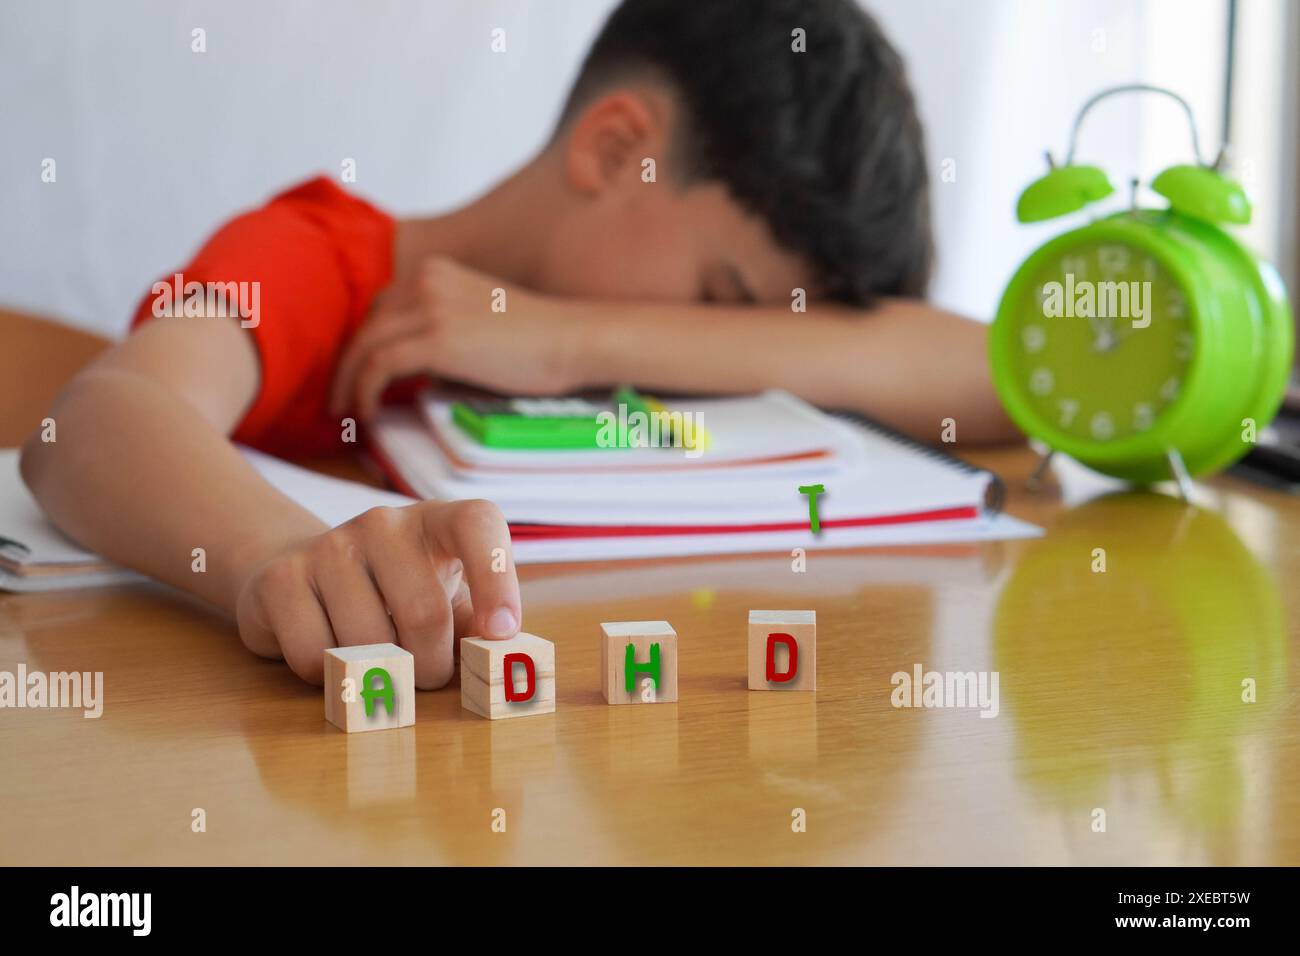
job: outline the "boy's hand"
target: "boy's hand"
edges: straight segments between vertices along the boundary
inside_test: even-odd
[[[471,270],[447,258],[434,258],[424,265],[414,307],[373,314],[356,334],[340,361],[331,393],[331,412],[339,416],[352,407],[363,420],[377,413],[382,392],[395,381],[415,375],[428,374],[511,394],[558,394],[576,387],[567,373],[577,326],[556,302]]]
[[[255,654],[284,658],[294,672],[311,683],[323,682],[323,650],[329,647],[393,642],[415,655],[415,685],[426,690],[446,685],[455,670],[455,638],[476,635],[500,639],[512,637],[521,626],[520,597],[506,520],[496,506],[482,499],[451,502],[428,501],[399,508],[375,508],[334,529],[298,542],[258,566],[242,584],[236,603],[236,618],[242,640]]]

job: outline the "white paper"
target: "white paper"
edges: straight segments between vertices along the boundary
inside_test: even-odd
[[[679,535],[537,540],[517,540],[514,546],[516,564],[668,557],[756,552],[786,552],[795,547],[815,550],[1021,538],[1042,533],[1036,527],[1005,515],[988,515],[978,519],[886,525],[863,528],[824,529],[818,537],[805,530],[794,532]],[[64,564],[68,573],[22,576],[0,569],[0,590],[45,591],[123,583],[142,578],[127,569],[87,570],[84,566],[101,564],[101,558],[75,544],[50,524],[24,486],[18,471],[18,451],[0,449],[0,537],[26,546],[26,550],[10,545],[2,553],[20,563]],[[250,462],[273,486],[333,527],[377,505],[403,506],[416,501],[404,495],[358,483],[322,475],[250,449],[241,449]]]

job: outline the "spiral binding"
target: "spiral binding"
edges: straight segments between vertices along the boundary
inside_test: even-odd
[[[1000,513],[1005,503],[1006,491],[1002,479],[995,473],[971,464],[949,453],[908,436],[875,420],[855,412],[844,410],[826,410],[831,417],[866,429],[888,440],[906,447],[928,458],[968,474],[986,475],[990,481],[985,493],[984,509],[990,514]]]

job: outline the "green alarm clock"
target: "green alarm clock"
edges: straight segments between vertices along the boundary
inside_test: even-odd
[[[1049,172],[1021,193],[1016,213],[1020,222],[1037,222],[1073,213],[1115,191],[1100,168],[1072,163],[1079,129],[1088,110],[1103,98],[1122,92],[1156,92],[1176,98],[1188,116],[1196,164],[1170,167],[1152,180],[1151,189],[1169,201],[1167,209],[1136,208],[1099,218],[1039,246],[1019,267],[1006,288],[990,332],[990,356],[994,385],[1010,417],[1026,434],[1100,472],[1141,484],[1176,478],[1185,493],[1188,477],[1220,470],[1245,454],[1280,406],[1293,358],[1293,321],[1283,285],[1275,269],[1242,246],[1222,226],[1249,222],[1252,209],[1241,187],[1218,172],[1219,163],[1202,164],[1191,107],[1170,90],[1144,85],[1127,85],[1102,91],[1084,104],[1075,121],[1065,164],[1057,167],[1048,154]]]

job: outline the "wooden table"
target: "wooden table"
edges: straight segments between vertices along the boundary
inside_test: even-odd
[[[1300,862],[1300,645],[1295,621],[1300,579],[1300,508],[1289,498],[1226,477],[1200,484],[1201,508],[1150,495],[1097,497],[1077,474],[1033,496],[1023,487],[1033,456],[1020,449],[968,455],[1008,479],[1010,512],[1045,526],[1046,537],[1023,542],[809,554],[806,574],[793,573],[788,554],[522,569],[526,627],[558,644],[558,711],[550,716],[488,723],[461,710],[457,687],[420,695],[414,728],[346,736],[323,721],[321,691],[300,683],[285,667],[249,656],[228,621],[175,594],[149,585],[41,596],[0,595],[0,669],[104,671],[107,703],[98,721],[62,710],[0,710],[0,864],[930,863],[1293,864]],[[615,708],[603,704],[597,682],[599,621],[669,619],[681,637],[681,701],[675,705]],[[819,625],[819,688],[815,696],[745,691],[745,619],[751,607],[817,609]],[[972,709],[894,708],[892,674],[924,670],[998,672],[998,715]],[[16,316],[0,316],[3,349],[39,353],[61,332]],[[6,436],[28,429],[40,407],[5,410]],[[192,832],[194,809],[206,811],[206,832]],[[796,809],[806,814],[806,832],[791,831]],[[496,809],[505,810],[505,833],[492,830]],[[1243,681],[1253,681],[1255,702],[1243,701]]]

